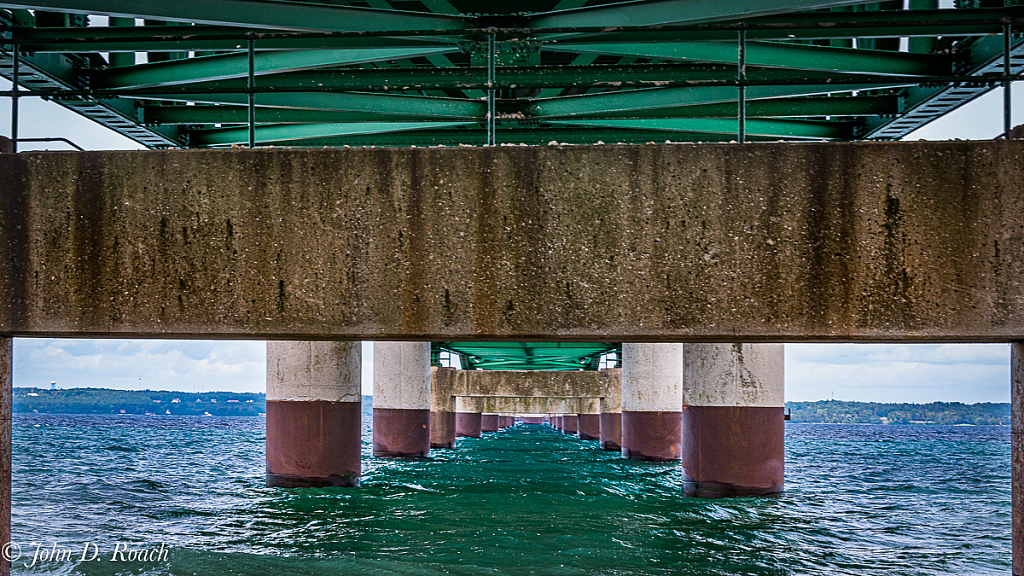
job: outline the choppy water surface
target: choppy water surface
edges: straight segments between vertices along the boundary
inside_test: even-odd
[[[1009,430],[1001,427],[787,425],[787,490],[782,496],[711,501],[682,498],[679,466],[631,462],[546,427],[521,426],[477,439],[461,439],[458,451],[435,451],[433,459],[418,461],[372,459],[369,428],[363,425],[363,488],[290,490],[264,488],[264,422],[257,418],[17,415],[14,424],[13,540],[24,549],[13,571],[24,574],[475,574],[1009,574],[1010,526]],[[167,559],[148,562],[109,562],[117,544],[135,549],[165,545]],[[35,542],[76,550],[73,560],[41,561],[29,569]],[[102,552],[96,562],[79,561],[84,543],[93,543]]]

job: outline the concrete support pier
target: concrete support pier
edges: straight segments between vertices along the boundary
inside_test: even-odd
[[[13,339],[8,337],[0,337],[0,547],[6,550],[11,538],[12,440],[12,429]],[[10,560],[0,555],[0,576],[9,576],[11,568]]]
[[[614,368],[601,371],[605,376],[605,393],[601,399],[600,430],[600,445],[602,449],[612,451],[621,451],[622,395],[622,368]]]
[[[1012,533],[1012,576],[1024,576],[1024,342],[1013,342],[1011,346],[1011,437],[1012,465],[1011,469]],[[6,457],[9,462],[9,452]]]
[[[373,446],[373,456],[396,457],[428,457],[430,448],[430,342],[374,342]]]
[[[268,487],[286,487],[358,486],[360,474],[361,390],[361,346],[359,342],[292,342],[270,341],[267,345],[266,477]]]
[[[435,449],[450,449],[455,448],[456,440],[456,422],[455,399],[452,393],[454,385],[455,369],[451,368],[431,367],[431,376],[430,448]]]
[[[479,438],[481,434],[482,414],[476,411],[475,405],[460,397],[456,399],[456,435],[459,437],[466,437]]]
[[[581,413],[577,415],[577,427],[578,437],[582,440],[598,440],[600,437],[600,430],[601,416],[597,413]]]
[[[481,414],[481,432],[495,432],[499,430],[499,415],[495,414]]]
[[[780,344],[685,344],[684,351],[682,433],[683,440],[682,459],[685,495],[703,497],[763,495],[782,491],[784,476],[784,346]]]
[[[681,455],[681,422],[683,375],[683,344],[649,344],[623,343],[622,391],[621,453],[624,458],[636,460],[661,461],[679,460]]]
[[[578,430],[578,416],[575,414],[567,414],[562,416],[562,431],[567,434],[576,435]]]

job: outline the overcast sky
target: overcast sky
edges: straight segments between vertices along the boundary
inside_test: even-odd
[[[796,401],[830,399],[887,402],[959,401],[968,402],[1009,402],[1009,345],[960,345],[792,344],[786,347],[786,399]],[[62,388],[85,387],[195,391],[265,391],[265,343],[250,341],[82,340],[52,339],[15,339],[14,386],[47,386],[54,380]],[[66,137],[87,149],[132,149],[140,146],[125,138],[56,105],[29,97],[20,101],[20,137]],[[907,140],[990,139],[1002,131],[1002,90],[998,89],[907,136]],[[372,394],[372,347],[364,345],[363,393]],[[0,98],[0,134],[10,137],[11,106],[9,98]],[[1014,109],[1018,111],[1016,125],[1024,120],[1024,86],[1014,86]],[[64,144],[25,145],[19,149],[68,149]],[[0,79],[0,90],[10,90],[10,83]]]

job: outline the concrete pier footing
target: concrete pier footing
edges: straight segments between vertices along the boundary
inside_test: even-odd
[[[430,410],[431,404],[430,342],[374,342],[373,447],[373,456],[394,457],[428,457],[430,448]]]
[[[600,436],[600,430],[601,414],[584,414],[582,413],[577,415],[577,429],[578,437],[582,440],[599,440]]]
[[[681,455],[681,420],[683,377],[683,357],[682,344],[647,344],[623,343],[621,444],[622,457],[637,460],[660,461],[680,460]]]
[[[684,491],[688,496],[709,497],[761,495],[782,491],[784,479],[784,346],[780,344],[685,344],[684,351],[682,433],[682,463],[684,474]]]
[[[431,367],[431,384],[430,443],[431,449],[451,449],[456,447],[456,424],[455,399],[452,393],[456,369],[451,368]]]
[[[456,399],[456,437],[466,437],[479,438],[481,435],[482,414],[475,411],[475,404],[460,397]]]
[[[1024,576],[1024,342],[1013,342],[1011,346],[1011,455],[1012,465],[1011,469],[1012,531],[1012,576]]]
[[[601,370],[605,377],[605,391],[600,403],[600,445],[602,449],[612,451],[621,451],[622,393],[622,368],[617,368]]]
[[[575,414],[566,414],[568,415],[563,415],[562,420],[563,424],[562,429],[564,433],[569,434],[576,435],[578,430],[578,416]]]
[[[361,392],[361,347],[359,342],[293,342],[271,341],[267,343],[266,479],[268,487],[358,486],[360,474]]]
[[[11,540],[12,436],[13,339],[8,337],[0,337],[0,548],[7,550],[7,545]],[[0,576],[9,576],[11,567],[9,559],[4,555],[0,555]]]
[[[495,432],[499,430],[499,415],[495,414],[481,414],[481,432]]]

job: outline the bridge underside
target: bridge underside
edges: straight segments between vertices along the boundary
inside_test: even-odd
[[[1024,335],[1024,180],[1021,141],[996,142],[606,146],[574,147],[34,153],[0,156],[0,334],[19,336],[83,336],[373,340],[667,342],[848,341],[1009,341]]]

